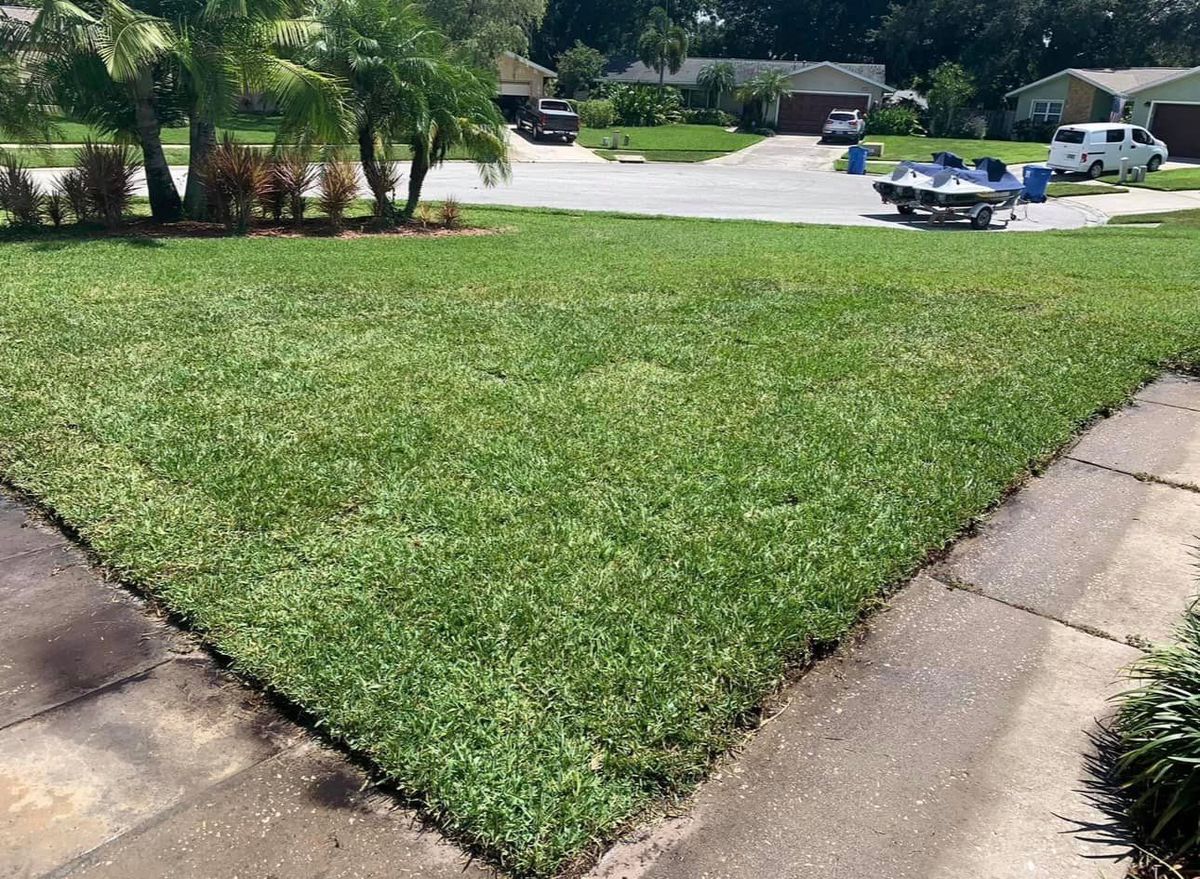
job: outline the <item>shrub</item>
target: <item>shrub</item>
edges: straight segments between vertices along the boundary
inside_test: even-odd
[[[87,188],[82,172],[77,168],[69,171],[59,178],[59,187],[70,213],[78,223],[87,222],[91,215],[91,207]]]
[[[101,145],[87,141],[77,154],[76,166],[85,192],[88,212],[97,216],[111,229],[117,227],[128,210],[134,191],[134,177],[140,165],[130,147],[126,145]]]
[[[286,151],[273,156],[268,164],[267,173],[268,180],[267,187],[272,193],[272,199],[277,198],[282,209],[286,209],[294,223],[301,225],[307,204],[306,193],[317,180],[317,172],[304,153],[297,151]]]
[[[617,123],[627,126],[656,126],[678,122],[682,118],[681,99],[679,91],[671,87],[660,89],[655,86],[621,84],[611,89],[608,98],[612,103]]]
[[[214,211],[219,221],[232,230],[244,231],[248,227],[254,208],[266,194],[268,183],[266,164],[261,152],[227,138],[212,151],[204,163],[203,172]]]
[[[1015,122],[1012,129],[1012,139],[1016,141],[1023,141],[1047,143],[1051,140],[1058,126],[1054,123],[1037,122],[1031,119],[1023,119]]]
[[[459,203],[456,199],[448,198],[442,204],[439,213],[439,219],[440,223],[444,228],[451,229],[455,229],[460,227],[462,223],[462,211]]]
[[[900,135],[909,136],[923,133],[919,113],[912,108],[899,106],[879,107],[866,117],[866,133],[870,135]]]
[[[558,95],[569,99],[575,97],[577,93],[592,90],[601,80],[607,60],[603,54],[577,40],[573,47],[557,55],[557,69],[558,77],[556,87]]]
[[[318,205],[327,216],[334,229],[340,229],[347,209],[357,196],[358,188],[357,175],[353,166],[343,160],[335,158],[323,165],[319,179],[319,190]]]
[[[399,162],[383,159],[363,164],[364,176],[374,198],[373,209],[376,220],[394,220],[394,207],[395,191],[403,176]]]
[[[985,138],[987,131],[987,121],[984,116],[976,113],[970,113],[963,116],[958,122],[955,134],[957,136],[976,139],[981,139]]]
[[[59,228],[65,220],[68,210],[67,202],[61,192],[55,191],[46,196],[44,202],[44,212],[46,217],[55,228]]]
[[[1114,772],[1128,801],[1128,819],[1146,847],[1158,848],[1167,858],[1193,860],[1200,856],[1200,733],[1200,608],[1193,604],[1180,627],[1176,645],[1157,648],[1135,664],[1130,673],[1142,686],[1119,697],[1120,705],[1112,730],[1119,751]]]
[[[580,101],[577,108],[581,123],[584,127],[593,128],[606,128],[612,125],[616,117],[613,102],[603,99]]]
[[[714,125],[728,128],[737,124],[737,117],[725,111],[715,108],[703,108],[699,109],[692,109],[683,111],[683,121],[691,124],[708,125]]]
[[[45,197],[33,176],[16,156],[6,156],[0,172],[0,208],[8,214],[12,225],[29,227],[41,225]]]

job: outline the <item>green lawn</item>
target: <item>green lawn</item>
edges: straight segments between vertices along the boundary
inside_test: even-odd
[[[1155,224],[1180,228],[1193,228],[1200,229],[1200,209],[1186,209],[1177,211],[1115,216],[1109,219],[1110,224],[1136,225]]]
[[[1051,182],[1047,187],[1047,195],[1054,198],[1067,197],[1077,197],[1124,193],[1130,191],[1120,186],[1112,185],[1092,185],[1081,183],[1059,182]]]
[[[622,150],[618,151],[597,149],[596,154],[610,161],[615,161],[618,155],[639,155],[651,162],[677,162],[692,163],[705,161],[727,155],[727,152],[675,150]]]
[[[611,837],[629,817],[699,780],[788,671],[847,628],[1100,409],[1115,405],[1166,361],[1200,362],[1200,232],[1188,228],[929,237],[911,232],[474,209],[467,220],[499,228],[499,235],[433,239],[9,239],[0,246],[0,474],[59,513],[118,576],[159,596],[248,672],[310,711],[328,730],[371,758],[460,838],[476,842],[516,873],[548,874]]]
[[[896,163],[888,161],[878,161],[868,160],[866,167],[867,173],[871,175],[879,175],[891,173],[896,168]],[[834,168],[836,171],[843,172],[847,171],[849,163],[848,159],[843,158],[835,161]]]
[[[707,125],[674,124],[654,127],[633,127],[615,126],[605,129],[583,128],[577,141],[586,147],[597,149],[602,147],[604,137],[612,137],[615,130],[621,132],[622,150],[643,154],[654,153],[657,161],[671,160],[665,157],[667,153],[676,153],[680,155],[679,161],[698,161],[686,156],[701,153],[709,153],[710,157],[739,150],[759,142],[763,139],[760,135],[738,132],[730,132],[718,126]],[[624,139],[627,134],[630,139],[627,145]]]
[[[1046,161],[1048,154],[1048,145],[1041,143],[1019,142],[999,140],[953,139],[911,136],[868,135],[865,141],[884,144],[884,152],[881,158],[888,160],[912,160],[928,162],[935,153],[943,151],[953,152],[968,161],[985,156],[998,158],[1010,164]]]
[[[76,150],[69,148],[52,148],[32,146],[22,146],[0,150],[0,159],[5,155],[15,155],[27,168],[71,167],[75,164]],[[170,165],[188,165],[191,150],[186,146],[164,146],[164,153]],[[411,157],[411,150],[406,146],[391,146],[387,152],[389,158],[398,161],[408,161]],[[352,161],[357,161],[358,157],[357,147],[346,146],[341,149],[343,156]],[[450,159],[455,160],[465,158],[460,149],[451,150]],[[270,145],[252,145],[263,150],[270,150]],[[140,163],[141,150],[135,148],[134,154]]]
[[[1163,170],[1147,175],[1144,181],[1140,183],[1129,183],[1130,186],[1166,191],[1200,190],[1200,167],[1181,169]]]
[[[279,121],[277,117],[248,114],[237,116],[232,126],[221,130],[222,135],[228,134],[234,139],[245,143],[270,144],[274,142]],[[87,125],[61,117],[54,120],[55,129],[50,140],[60,143],[80,143],[88,139],[98,142],[112,142],[112,135],[102,132]],[[189,143],[189,128],[185,125],[180,127],[163,128],[162,135],[164,144],[185,145]]]

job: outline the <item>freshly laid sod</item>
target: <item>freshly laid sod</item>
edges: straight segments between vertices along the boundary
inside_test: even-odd
[[[660,153],[678,151],[686,153],[704,152],[711,153],[727,153],[739,150],[759,142],[763,139],[760,135],[738,132],[731,132],[719,126],[709,125],[674,124],[654,127],[632,127],[616,126],[606,129],[582,128],[577,141],[584,146],[595,149],[603,148],[603,137],[612,137],[615,130],[621,133],[621,149],[641,153],[647,151]],[[630,141],[625,143],[626,134]]]
[[[1044,143],[991,140],[937,138],[918,136],[867,135],[866,141],[882,143],[884,147],[882,158],[886,160],[906,160],[929,161],[933,154],[944,151],[952,152],[968,161],[985,156],[996,157],[1010,164],[1046,161],[1049,147]]]
[[[277,117],[249,114],[244,114],[235,118],[229,127],[221,129],[221,136],[227,135],[243,143],[272,144],[275,140],[279,122]],[[61,117],[54,120],[53,142],[62,143],[80,143],[89,139],[98,142],[113,142],[113,136],[85,124]],[[185,125],[162,128],[162,139],[164,144],[185,145],[189,144],[189,128]]]
[[[304,707],[426,803],[447,829],[481,845],[516,873],[548,874],[594,849],[640,809],[695,782],[793,665],[846,628],[1099,409],[1116,404],[1167,360],[1200,363],[1200,233],[1189,229],[926,237],[910,232],[472,209],[467,219],[499,228],[497,235],[438,239],[136,239],[16,236],[0,245],[0,473],[62,515],[121,577],[158,595],[250,673]]]
[[[1175,191],[1196,190],[1200,189],[1200,167],[1179,169],[1163,170],[1145,176],[1144,181],[1137,183],[1129,183],[1130,186],[1165,191]]]

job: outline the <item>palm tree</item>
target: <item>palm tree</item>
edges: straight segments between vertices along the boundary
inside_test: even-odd
[[[655,7],[650,11],[646,26],[639,38],[637,46],[638,58],[648,67],[658,72],[660,89],[664,86],[666,70],[673,74],[679,71],[687,57],[688,47],[688,36],[682,27],[672,23],[666,10],[661,7]]]
[[[452,60],[438,65],[435,75],[427,81],[420,112],[410,120],[408,143],[413,151],[407,201],[403,212],[405,218],[411,218],[419,203],[422,188],[428,171],[444,162],[453,149],[475,161],[485,185],[490,186],[509,178],[507,127],[494,98],[496,91],[495,82],[483,73]]]
[[[188,121],[190,146],[187,212],[196,217],[205,216],[204,164],[216,143],[216,127],[233,113],[239,97],[247,91],[260,91],[272,97],[284,113],[284,129],[308,125],[332,134],[341,130],[342,107],[339,88],[333,80],[281,56],[280,51],[312,40],[317,23],[298,16],[298,0],[190,0],[161,7],[168,17],[139,9],[121,0],[103,0],[85,9],[68,0],[44,0],[27,37],[34,77],[49,102],[106,131],[135,140],[141,146],[153,218],[162,222],[178,219],[184,207],[166,161],[160,132],[165,122]]]
[[[432,30],[420,7],[410,0],[323,0],[315,11],[323,26],[320,35],[309,47],[308,63],[346,83],[351,117],[362,166],[369,179],[383,168],[381,162],[394,144],[410,140],[412,121],[427,111],[426,96],[431,84],[440,74],[444,61],[444,40]],[[374,185],[377,217],[391,221],[396,215],[389,195]]]
[[[697,78],[697,84],[706,91],[710,106],[719,106],[721,96],[726,93],[732,92],[735,86],[736,77],[735,68],[730,62],[722,61],[705,66],[700,72]]]
[[[788,91],[790,83],[787,75],[779,71],[765,70],[748,80],[737,93],[738,98],[750,111],[751,117],[749,121],[756,126],[765,123],[766,109]]]

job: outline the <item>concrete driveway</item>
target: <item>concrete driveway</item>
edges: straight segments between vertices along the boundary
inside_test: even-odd
[[[755,145],[723,157],[711,160],[704,164],[773,170],[788,170],[833,171],[836,160],[842,156],[849,147],[845,144],[821,144],[819,136],[791,135],[778,135],[767,138]]]
[[[430,173],[423,194],[427,200],[440,200],[451,196],[466,204],[504,205],[689,217],[886,227],[930,228],[926,221],[900,217],[893,208],[883,205],[873,190],[870,178],[815,171],[704,164],[653,163],[629,165],[601,161],[597,163],[540,162],[514,164],[511,181],[493,188],[484,187],[473,164],[453,161]],[[1023,219],[1009,227],[1012,231],[1039,231],[1049,229],[1072,229],[1103,223],[1104,215],[1086,206],[1059,202],[1022,208]],[[45,184],[63,172],[54,170],[35,171]],[[187,169],[177,168],[172,170],[181,187]],[[946,229],[967,229],[966,224],[947,224]]]
[[[545,162],[607,164],[606,160],[576,143],[566,143],[559,139],[536,141],[527,133],[519,131],[513,126],[508,126],[508,141],[512,163],[528,163]]]

